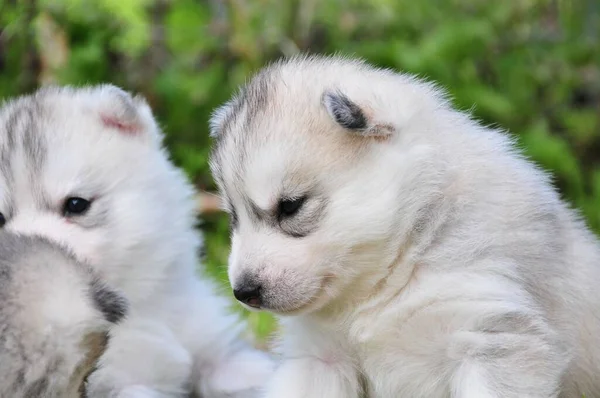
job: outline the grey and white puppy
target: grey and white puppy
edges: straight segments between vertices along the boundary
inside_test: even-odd
[[[170,160],[163,143],[163,135],[145,99],[108,85],[81,88],[67,87],[44,88],[32,94],[15,98],[0,106],[0,227],[19,234],[41,236],[67,247],[79,261],[85,262],[107,283],[122,292],[128,301],[130,310],[126,319],[113,329],[110,346],[101,359],[99,368],[89,379],[89,397],[170,398],[186,396],[193,392],[206,398],[243,397],[261,387],[272,373],[273,364],[269,356],[245,343],[242,337],[243,323],[229,311],[229,301],[219,294],[210,279],[197,276],[197,253],[202,241],[196,230],[196,203],[193,188],[183,173]]]
[[[279,313],[283,324],[283,362],[267,390],[268,398],[358,398],[365,392],[372,398],[497,398],[600,397],[600,244],[577,214],[563,202],[546,174],[520,153],[504,132],[484,126],[453,107],[434,85],[394,71],[377,69],[361,61],[326,57],[298,57],[273,64],[256,75],[232,100],[216,112],[211,124],[216,141],[211,166],[232,219],[232,247],[228,272],[235,295],[245,306]]]
[[[97,361],[107,346],[109,328],[123,318],[127,309],[127,303],[121,295],[104,284],[89,269],[60,247],[42,238],[21,236],[0,230],[0,397],[21,398],[75,398],[85,396],[85,379],[94,369]]]

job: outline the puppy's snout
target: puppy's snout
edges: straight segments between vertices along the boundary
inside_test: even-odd
[[[233,289],[233,292],[236,299],[241,302],[251,307],[260,308],[262,303],[261,296],[261,285],[255,282],[249,281],[245,281]]]

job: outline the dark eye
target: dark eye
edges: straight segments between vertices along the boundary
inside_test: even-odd
[[[295,215],[300,209],[306,200],[305,196],[293,199],[281,199],[278,205],[278,217],[291,217]]]
[[[1,212],[0,215],[0,228],[4,226],[6,224],[6,220],[4,215]]]
[[[90,208],[91,202],[85,199],[78,197],[70,197],[65,201],[63,209],[63,214],[66,216],[70,216],[81,215],[87,212]]]

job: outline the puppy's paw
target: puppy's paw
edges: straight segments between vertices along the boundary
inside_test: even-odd
[[[115,394],[115,398],[165,398],[165,395],[158,392],[148,387],[141,385],[133,385],[135,386],[130,386],[123,389]]]
[[[130,318],[112,330],[110,344],[99,363],[98,369],[88,377],[87,391],[89,398],[164,398],[185,397],[189,394],[188,385],[191,373],[192,361],[190,354],[175,338],[170,330],[161,324],[147,319],[135,318]]]
[[[211,374],[206,376],[198,390],[203,398],[222,398],[226,397],[245,398],[250,398],[259,397],[260,393],[273,374],[275,369],[275,363],[271,357],[266,353],[249,348],[236,352],[225,360],[218,364]]]
[[[85,397],[88,398],[163,398],[189,398],[189,393],[181,391],[172,391],[170,392],[160,391],[151,387],[139,384],[124,387],[119,390],[103,391],[97,391],[90,393],[86,393]]]

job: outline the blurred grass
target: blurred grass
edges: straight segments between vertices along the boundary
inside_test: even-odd
[[[417,2],[410,0],[113,0],[0,0],[0,98],[21,94],[45,83],[78,84],[111,82],[146,95],[164,129],[173,158],[201,190],[214,190],[207,163],[209,144],[207,121],[211,111],[228,97],[253,72],[274,58],[303,51],[358,55],[378,65],[408,71],[435,80],[448,89],[459,109],[470,109],[485,123],[503,126],[515,134],[528,155],[552,172],[563,196],[577,206],[595,231],[600,231],[600,3],[596,0],[517,0],[498,2],[483,0],[457,0]],[[222,214],[208,214],[200,224],[206,235],[206,272],[221,283],[224,293],[229,295],[225,267],[228,251],[228,222]],[[267,314],[250,314],[250,325],[261,341],[273,330],[274,320]]]

